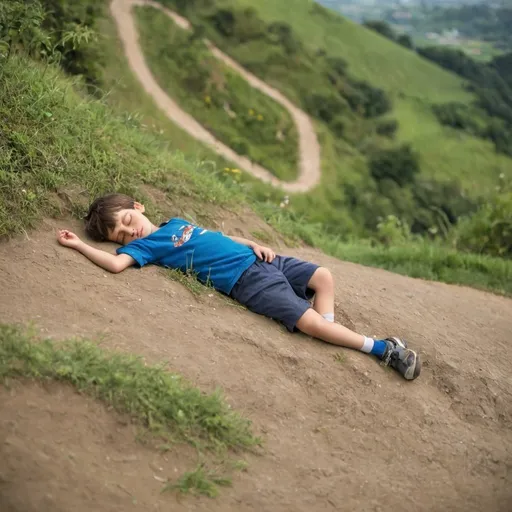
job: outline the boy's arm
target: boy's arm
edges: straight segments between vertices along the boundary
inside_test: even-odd
[[[223,235],[226,236],[236,242],[249,247],[254,248],[254,246],[258,245],[257,243],[244,238],[233,236]]]
[[[135,264],[135,260],[131,256],[124,254],[115,255],[95,248],[80,240],[78,236],[67,230],[59,230],[57,236],[58,241],[61,245],[75,249],[81,253],[97,265],[110,272],[114,273],[118,273]]]
[[[267,247],[262,246],[257,243],[241,237],[230,236],[224,235],[236,242],[249,247],[253,249],[254,252],[259,259],[264,261],[270,263],[275,259],[276,255],[272,249]]]

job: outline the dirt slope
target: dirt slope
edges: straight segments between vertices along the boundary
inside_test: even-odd
[[[166,279],[157,268],[131,269],[117,276],[105,273],[75,252],[59,247],[53,237],[54,221],[25,237],[0,245],[1,322],[35,322],[43,334],[59,338],[79,335],[102,336],[104,346],[143,355],[149,362],[169,361],[171,367],[207,391],[222,386],[231,404],[253,419],[256,431],[265,438],[265,454],[248,456],[249,470],[236,477],[233,488],[225,490],[217,500],[187,498],[179,504],[172,495],[159,496],[159,477],[173,476],[174,468],[183,468],[189,454],[179,448],[165,460],[133,441],[133,431],[118,417],[64,387],[15,386],[11,391],[0,390],[0,510],[4,512],[112,510],[135,510],[282,511],[511,511],[512,505],[512,300],[461,287],[420,281],[335,260],[308,248],[285,252],[314,260],[331,268],[337,283],[337,319],[369,335],[396,334],[405,336],[422,352],[425,363],[421,378],[410,384],[380,366],[370,357],[317,342],[300,335],[290,335],[274,322],[229,305],[221,297],[205,295],[198,301],[182,286]],[[247,236],[257,225],[227,215],[224,227],[228,232]],[[344,362],[333,359],[341,351]]]
[[[213,55],[234,69],[249,82],[251,86],[270,96],[289,111],[296,125],[299,137],[299,176],[295,182],[284,182],[279,180],[263,167],[238,154],[218,140],[191,116],[181,109],[158,84],[146,63],[138,41],[138,36],[131,10],[134,5],[148,5],[161,10],[169,16],[183,29],[191,29],[187,20],[157,3],[145,0],[112,0],[111,11],[116,23],[131,70],[137,77],[146,92],[152,96],[155,102],[166,114],[174,122],[192,136],[206,144],[220,154],[257,178],[290,192],[306,192],[318,184],[321,175],[320,162],[320,148],[312,122],[305,113],[290,102],[282,93],[268,85],[243,68],[212,44],[208,43]]]

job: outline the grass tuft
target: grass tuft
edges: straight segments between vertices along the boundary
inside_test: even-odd
[[[189,384],[180,376],[165,370],[163,365],[156,366],[146,365],[141,358],[130,355],[105,351],[92,342],[77,340],[56,343],[46,339],[41,341],[32,333],[15,326],[0,324],[0,383],[8,378],[28,378],[42,380],[50,379],[71,384],[78,390],[104,402],[121,413],[126,413],[146,427],[148,432],[164,440],[167,449],[177,442],[189,443],[200,451],[222,454],[228,449],[247,449],[260,445],[262,440],[252,434],[249,421],[230,409],[219,391],[209,394],[203,393]],[[224,480],[210,472],[198,474],[196,480],[191,476],[184,475],[183,487],[193,488],[196,484],[202,488],[196,490],[201,493],[213,493],[211,485],[224,485]],[[203,479],[208,479],[208,487],[203,485]]]
[[[169,483],[164,487],[163,492],[170,491],[176,491],[182,494],[192,493],[198,495],[204,495],[212,498],[218,496],[218,486],[232,486],[231,478],[218,474],[214,471],[206,469],[204,464],[199,464],[195,470],[185,473],[175,482]]]

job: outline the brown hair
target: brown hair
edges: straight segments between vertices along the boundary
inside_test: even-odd
[[[89,237],[96,241],[103,241],[108,240],[109,231],[115,229],[115,214],[124,209],[134,209],[135,200],[123,194],[114,193],[98,198],[91,204],[89,211],[85,219],[85,231]]]

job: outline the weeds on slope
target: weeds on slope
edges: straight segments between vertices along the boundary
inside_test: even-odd
[[[253,435],[249,421],[230,409],[219,391],[207,395],[190,385],[181,376],[165,371],[165,365],[153,366],[146,365],[140,357],[105,351],[92,342],[77,340],[56,343],[49,340],[40,340],[31,332],[17,327],[0,324],[0,383],[7,378],[27,378],[41,380],[51,379],[72,384],[76,389],[104,402],[122,413],[126,413],[146,428],[148,432],[169,443],[188,443],[197,448],[204,458],[206,453],[221,454],[230,449],[249,449],[259,445],[262,441]],[[192,491],[212,496],[217,492],[216,486],[229,484],[229,477],[207,469],[202,461],[200,475],[190,476],[198,470],[185,474],[176,484],[168,483],[167,488],[177,488],[183,492]]]
[[[63,189],[75,189],[83,202],[75,201],[69,213],[80,216],[91,199],[105,192],[116,191],[143,198],[142,184],[156,185],[171,197],[189,198],[201,203],[234,204],[242,198],[240,187],[219,181],[217,168],[207,162],[185,160],[180,152],[169,152],[168,143],[163,138],[147,133],[137,120],[130,116],[117,116],[101,101],[86,99],[73,89],[81,84],[63,78],[60,72],[52,66],[46,68],[18,56],[13,56],[0,69],[0,237],[23,231],[26,227],[32,227],[41,216],[55,213],[57,208],[53,197]]]
[[[181,29],[164,13],[152,7],[138,7],[134,11],[139,31],[141,45],[149,65],[162,88],[198,121],[236,152],[266,167],[280,179],[291,180],[297,177],[298,134],[290,114],[278,103],[252,86],[236,72],[214,57],[203,41],[195,35]]]
[[[0,237],[22,232],[35,225],[45,215],[68,213],[80,218],[91,199],[104,192],[117,191],[136,196],[147,203],[150,216],[156,209],[144,192],[144,185],[151,184],[162,190],[169,199],[179,205],[188,201],[200,208],[206,204],[232,206],[249,203],[269,222],[290,239],[302,240],[336,257],[418,277],[468,285],[511,295],[512,261],[461,253],[446,248],[425,243],[410,242],[394,247],[374,247],[363,241],[351,243],[327,233],[323,224],[307,222],[296,213],[277,207],[279,193],[253,181],[241,183],[226,178],[223,168],[208,160],[191,160],[178,151],[169,151],[170,143],[157,134],[148,132],[141,120],[128,115],[118,116],[101,101],[85,99],[73,89],[78,84],[62,77],[61,73],[51,66],[46,69],[24,58],[13,56],[0,70]],[[78,192],[69,203],[67,212],[62,212],[57,196],[71,189]]]

